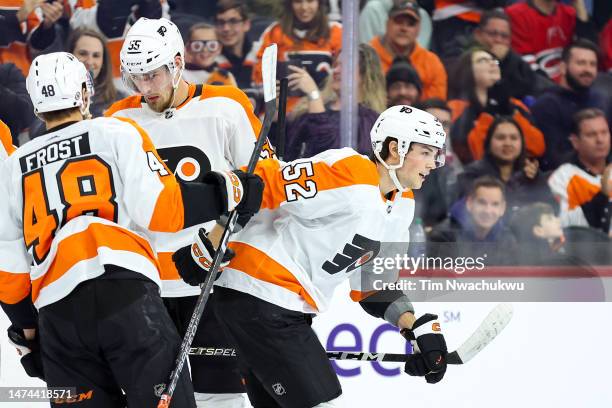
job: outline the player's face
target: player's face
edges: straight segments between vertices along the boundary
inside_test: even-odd
[[[221,44],[217,39],[215,31],[212,29],[198,29],[193,32],[189,41],[186,46],[187,55],[186,57],[186,61],[199,67],[205,69],[214,64],[215,60],[221,53]]]
[[[516,126],[511,123],[502,123],[498,125],[493,134],[490,143],[490,151],[492,156],[503,163],[513,163],[520,155],[522,147],[522,142],[520,133]]]
[[[405,157],[403,166],[396,171],[399,180],[402,186],[412,189],[420,189],[429,173],[436,168],[435,158],[439,152],[439,149],[434,147],[417,143],[413,143],[409,151]]]
[[[102,67],[104,51],[103,46],[99,39],[89,36],[84,35],[78,39],[72,52],[77,58],[81,62],[86,66],[87,70],[91,72],[94,80],[97,79]]]
[[[319,7],[319,0],[292,0],[291,5],[293,12],[295,16],[300,22],[305,24],[311,22],[315,17]]]
[[[230,9],[217,15],[215,22],[217,36],[221,43],[226,47],[232,47],[243,41],[247,33],[251,27],[250,21],[243,19],[237,9]]]
[[[490,230],[499,220],[503,215],[505,211],[505,200],[502,191],[496,187],[483,187],[478,188],[473,195],[467,198],[466,206],[475,225],[479,228],[486,231]]]
[[[171,74],[166,66],[163,66],[145,74],[131,74],[130,78],[136,87],[139,93],[143,95],[148,106],[153,110],[157,112],[161,112],[168,108],[171,103],[173,93],[172,80]]]
[[[388,106],[403,105],[407,105],[412,106],[418,101],[419,97],[419,93],[418,89],[414,84],[402,81],[396,81],[389,86],[387,94],[388,96]]]
[[[484,51],[477,51],[472,54],[472,63],[474,79],[477,86],[488,88],[492,86],[501,79],[501,73],[498,60],[496,59],[489,53]]]

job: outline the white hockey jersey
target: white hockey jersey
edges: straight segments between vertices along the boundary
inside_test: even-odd
[[[360,266],[377,254],[376,245],[382,242],[403,242],[408,249],[409,229],[414,213],[414,201],[412,190],[387,200],[381,195],[376,164],[349,148],[325,151],[309,159],[300,159],[286,164],[273,159],[260,161],[255,172],[264,179],[265,187],[262,208],[240,232],[232,237],[230,246],[237,254],[214,284],[241,291],[288,309],[308,313],[322,312],[327,309],[336,286],[350,278],[352,300],[359,301],[372,292],[362,291]]]
[[[177,231],[184,227],[184,211],[181,189],[175,178],[159,157],[146,133],[134,123],[126,119],[99,118],[70,124],[42,136],[22,146],[0,165],[0,230],[3,238],[0,244],[0,301],[10,304],[18,303],[31,293],[33,303],[39,308],[57,301],[69,294],[81,282],[104,274],[104,265],[111,264],[141,273],[160,285],[159,266],[154,252],[146,239],[128,229],[131,224],[158,231]]]
[[[12,144],[12,139],[11,135],[10,130],[6,124],[0,120],[0,161],[5,159],[16,149]]]
[[[129,97],[115,103],[105,112],[105,116],[126,117],[132,119],[145,129],[151,138],[161,157],[178,178],[188,182],[198,180],[209,170],[223,171],[247,165],[253,150],[255,141],[261,126],[246,95],[237,88],[229,86],[197,85],[189,84],[189,97],[167,117],[151,110],[140,96]],[[172,234],[157,233],[151,236],[151,240],[157,253],[162,270],[162,297],[175,297],[199,295],[201,289],[184,284],[171,258],[173,253],[180,248],[191,244],[198,228],[203,226],[209,232],[216,223],[210,222]],[[267,143],[261,157],[268,157],[274,153]]]

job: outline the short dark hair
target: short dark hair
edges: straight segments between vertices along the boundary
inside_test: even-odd
[[[568,63],[571,55],[571,51],[576,48],[589,50],[593,51],[596,55],[597,61],[601,60],[600,59],[600,50],[598,46],[593,42],[589,40],[583,38],[579,38],[563,49],[562,53],[561,58],[563,62]]]
[[[414,105],[415,108],[420,109],[425,111],[429,109],[439,109],[444,110],[450,113],[452,112],[450,108],[447,103],[443,100],[439,98],[430,98],[425,100],[418,102]]]
[[[194,23],[189,29],[188,39],[191,40],[192,37],[194,32],[201,29],[211,30],[215,30],[214,26],[206,22],[197,22],[199,23]]]
[[[483,187],[488,188],[498,188],[502,192],[502,196],[505,198],[506,191],[505,186],[500,180],[491,176],[481,176],[473,181],[466,197],[472,198],[475,196],[478,189]]]
[[[482,13],[479,24],[478,23],[478,28],[482,29],[487,25],[490,20],[495,19],[500,19],[506,21],[510,25],[510,19],[508,15],[501,9],[494,9],[488,10]]]
[[[513,214],[510,224],[512,230],[516,237],[520,241],[533,240],[534,236],[533,231],[533,227],[539,225],[541,221],[541,217],[544,215],[553,215],[556,213],[550,204],[542,202],[536,202],[520,208]]]
[[[387,137],[383,143],[382,150],[381,148],[380,156],[383,161],[387,159],[388,158],[390,153],[390,149],[389,146],[391,141],[395,141],[395,142],[399,141],[396,138],[392,137]],[[375,155],[373,151],[372,151],[369,156],[370,160],[377,164],[378,159]]]
[[[53,111],[41,113],[37,114],[40,119],[46,122],[62,120],[68,118],[76,112],[80,110],[80,107],[75,107]]]
[[[580,110],[573,115],[572,133],[579,137],[580,127],[583,121],[600,117],[604,117],[606,120],[606,116],[603,111],[597,108],[588,108]]]
[[[247,5],[244,0],[219,0],[217,3],[215,16],[224,13],[229,10],[236,9],[240,15],[242,19],[247,20],[249,19],[249,10]]]

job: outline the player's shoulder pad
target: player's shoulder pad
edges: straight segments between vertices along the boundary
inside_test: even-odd
[[[360,154],[351,148],[346,147],[339,149],[334,149],[323,152],[313,157],[314,161],[323,161],[335,171],[337,177],[344,178],[352,184],[365,184],[375,186],[379,186],[379,179],[376,165],[368,158]]]
[[[253,107],[249,99],[245,93],[240,89],[232,85],[216,85],[206,84],[204,87],[199,99],[204,100],[211,98],[226,98],[231,99],[237,102],[248,112],[253,112]]]
[[[136,137],[144,143],[148,142],[149,138],[145,130],[133,120],[128,118],[117,116],[111,117],[99,117],[91,120],[91,127],[100,130],[100,134],[104,134],[106,136],[122,138],[129,137]]]
[[[115,102],[104,112],[104,116],[109,117],[123,110],[133,108],[138,108],[142,107],[142,101],[141,103],[142,97],[139,95],[133,95]]]

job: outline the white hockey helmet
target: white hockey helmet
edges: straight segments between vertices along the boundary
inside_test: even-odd
[[[94,87],[92,78],[84,65],[72,54],[65,52],[56,52],[36,57],[30,67],[26,82],[26,87],[29,94],[36,114],[77,107],[81,107],[81,112],[85,114],[88,110],[89,102],[84,106],[83,91],[83,85],[89,94],[88,102],[94,94]]]
[[[406,189],[400,185],[395,170],[403,166],[405,156],[409,150],[411,143],[419,143],[435,147],[439,149],[435,160],[437,168],[443,166],[445,161],[445,148],[446,134],[441,124],[436,117],[425,111],[406,105],[397,105],[387,109],[380,114],[372,128],[370,134],[373,152],[380,163],[386,167],[395,185],[401,191]],[[384,161],[380,155],[385,141],[389,137],[397,139],[400,162],[395,165],[390,165]]]
[[[120,52],[120,58],[122,77],[125,84],[131,89],[138,92],[129,75],[145,74],[166,65],[172,77],[172,84],[175,89],[178,85],[184,68],[184,43],[178,27],[166,18],[150,19],[142,17],[130,28],[128,32]],[[178,53],[183,61],[180,66],[176,66],[175,57]]]

